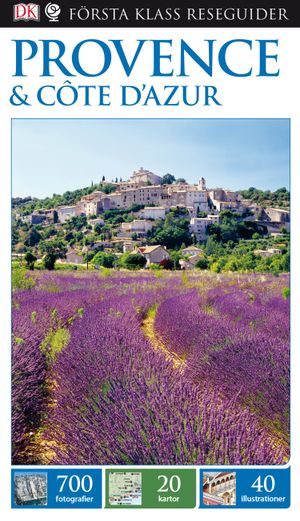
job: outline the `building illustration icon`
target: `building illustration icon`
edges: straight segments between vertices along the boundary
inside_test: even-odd
[[[236,472],[205,472],[203,475],[203,501],[204,505],[211,506],[232,506],[236,504]]]

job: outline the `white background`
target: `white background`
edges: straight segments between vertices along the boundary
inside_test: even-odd
[[[299,460],[299,404],[296,399],[299,392],[299,327],[299,245],[297,224],[299,220],[300,112],[298,78],[300,34],[298,29],[162,29],[21,29],[19,25],[17,29],[1,29],[0,44],[1,67],[0,100],[1,121],[0,126],[1,160],[0,218],[1,236],[0,272],[1,278],[1,427],[0,431],[1,441],[0,507],[3,519],[63,519],[67,516],[80,520],[84,515],[90,519],[142,519],[154,516],[161,519],[165,517],[199,519],[226,519],[251,518],[294,519],[300,503],[299,482],[300,469]],[[292,395],[291,495],[292,505],[288,510],[261,509],[225,510],[132,510],[125,511],[99,510],[11,510],[10,457],[10,343],[11,328],[10,319],[10,152],[11,118],[27,118],[129,118],[133,117],[144,118],[291,118],[291,148],[292,152],[291,173],[292,217]],[[195,50],[203,39],[215,39],[222,43],[232,38],[255,39],[278,39],[280,76],[276,78],[232,78],[222,73],[216,64],[214,77],[210,78],[202,73],[196,75],[197,67],[193,67],[193,77],[180,79],[175,77],[158,79],[150,78],[153,57],[149,46],[141,61],[137,63],[131,78],[126,78],[115,55],[108,73],[102,78],[72,78],[72,84],[111,84],[113,92],[117,92],[120,84],[204,84],[217,85],[222,106],[202,107],[120,107],[115,98],[111,107],[43,107],[37,103],[31,107],[13,107],[9,102],[13,85],[23,83],[31,93],[44,83],[60,85],[67,79],[57,72],[54,78],[41,78],[41,54],[26,67],[29,75],[27,79],[13,78],[15,63],[13,39],[59,39],[64,41],[68,49],[67,61],[69,65],[69,50],[82,39],[93,38],[105,41],[109,39],[124,39],[129,52],[134,53],[136,39],[173,39],[173,67],[177,67],[176,51],[179,39],[184,38]],[[257,53],[241,52],[231,57],[232,64],[247,65],[250,55],[255,74],[257,70]],[[84,66],[93,68],[97,56],[90,52],[84,58]],[[166,55],[171,50],[166,47]]]

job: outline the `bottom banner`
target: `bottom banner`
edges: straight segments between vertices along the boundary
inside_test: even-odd
[[[241,469],[224,471],[223,469],[217,469],[206,471],[200,469],[200,508],[224,507],[243,508],[288,508],[290,505],[290,468],[280,469],[269,468],[271,469]]]
[[[42,469],[24,469],[12,470],[12,508],[102,508],[102,469],[81,469],[67,468],[52,469],[44,468]]]
[[[151,468],[149,469],[112,469],[106,471],[106,508],[178,508],[195,508],[196,504],[196,470],[192,469],[180,469]]]
[[[112,509],[119,508],[209,508],[288,508],[290,504],[290,468],[274,468],[228,469],[164,468],[160,467],[140,468],[105,468],[105,505],[102,499],[102,475],[104,469],[90,468],[27,468],[12,469],[12,495],[11,500],[12,508],[104,508]],[[199,487],[197,476],[199,470]]]

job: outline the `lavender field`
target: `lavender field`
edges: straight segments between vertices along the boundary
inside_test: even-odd
[[[113,272],[32,272],[28,289],[15,289],[13,295],[12,414],[13,449],[13,464],[283,464],[289,459],[289,299],[287,295],[289,280],[287,274],[277,277],[267,274],[236,274],[144,272]]]

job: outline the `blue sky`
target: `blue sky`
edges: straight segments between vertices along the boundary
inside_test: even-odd
[[[141,166],[159,175],[171,173],[177,177],[184,177],[188,182],[195,183],[201,176],[205,177],[208,187],[223,187],[235,190],[254,186],[258,188],[274,190],[284,186],[289,188],[289,120],[284,119],[82,119],[14,119],[13,124],[13,196],[27,196],[44,197],[87,186],[99,182],[103,175],[109,180],[116,177],[126,179]]]
[[[47,476],[47,472],[41,471],[38,468],[37,470],[25,471],[27,470],[14,471],[14,476],[19,476],[36,475],[43,475]]]

